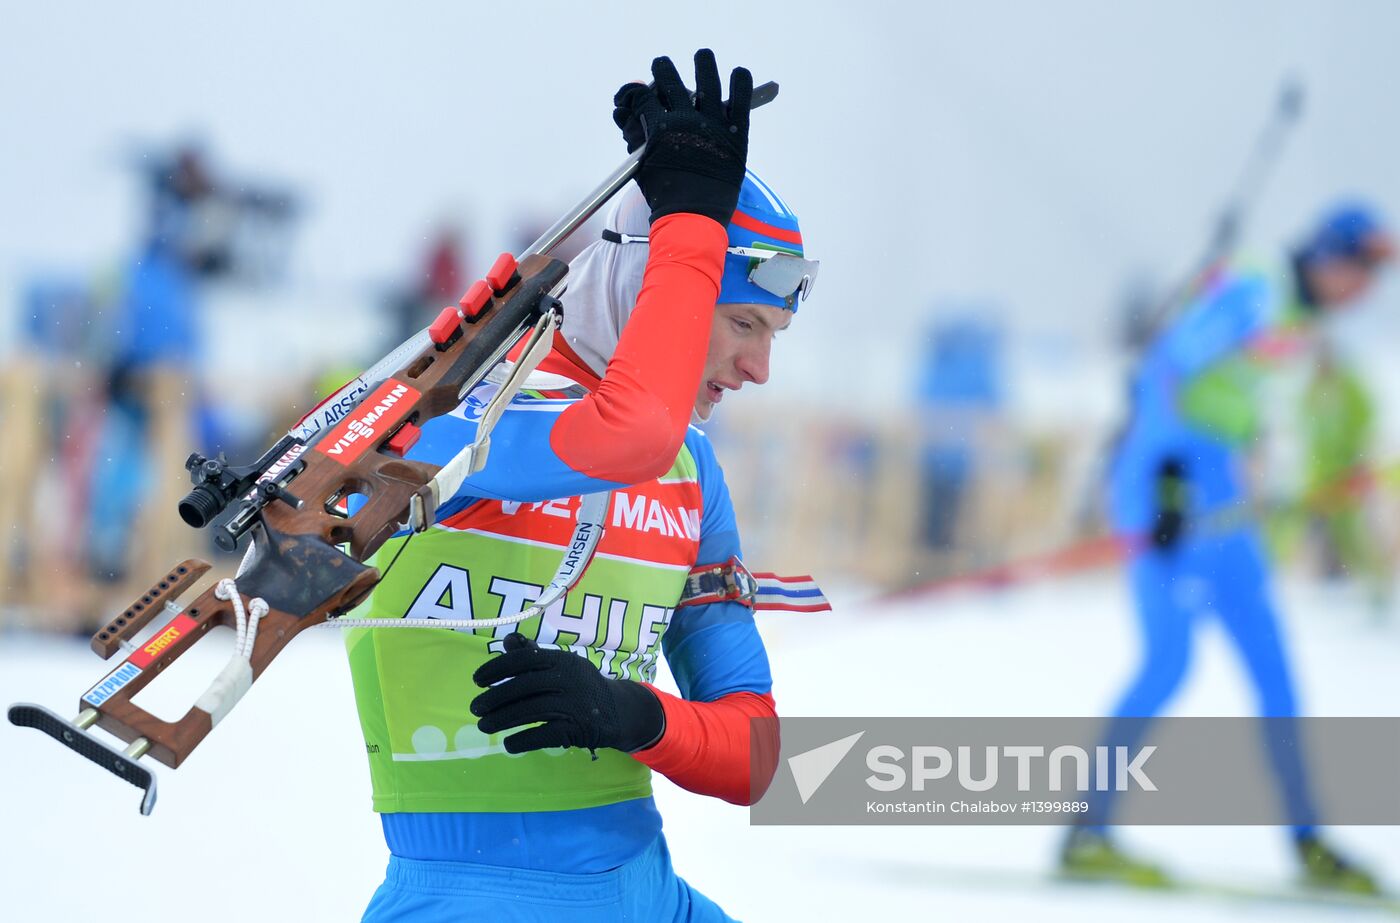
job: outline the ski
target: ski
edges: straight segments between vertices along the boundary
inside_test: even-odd
[[[1098,891],[1140,896],[1145,901],[1200,900],[1247,905],[1288,905],[1400,915],[1400,897],[1392,893],[1369,894],[1324,888],[1300,882],[1235,882],[1216,879],[1172,876],[1161,885],[1140,885],[1105,877],[1056,870],[1017,869],[986,867],[956,867],[895,860],[868,860],[858,865],[872,876],[901,886],[938,888],[957,887],[994,891],[1051,889],[1058,890]],[[848,870],[853,866],[848,859],[840,864]]]

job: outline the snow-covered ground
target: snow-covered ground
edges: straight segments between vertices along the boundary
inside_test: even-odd
[[[368,803],[368,783],[344,660],[333,631],[300,638],[178,773],[160,768],[160,802],[150,818],[137,814],[138,792],[31,731],[0,725],[4,837],[0,841],[0,920],[65,921],[139,916],[150,921],[355,920],[381,877],[386,854]],[[750,827],[746,811],[690,795],[658,779],[657,788],[677,869],[736,916],[750,921],[908,918],[961,920],[1193,920],[1371,918],[1367,910],[1055,884],[1046,879],[1061,832],[1052,827]],[[768,616],[765,625],[781,711],[791,715],[1079,715],[1101,713],[1135,664],[1135,628],[1116,578],[1094,577],[1046,583],[996,594],[972,593],[879,609],[851,596],[830,616]],[[1291,583],[1282,594],[1305,705],[1313,715],[1400,715],[1394,666],[1400,654],[1400,624],[1379,625],[1349,596]],[[1125,840],[1181,874],[1268,888],[1293,875],[1284,837],[1273,828],[1156,828],[1128,830]],[[66,713],[103,667],[81,641],[9,635],[0,638],[0,704],[34,700]],[[1207,630],[1200,638],[1196,668],[1176,710],[1193,714],[1249,713],[1250,693],[1221,634]],[[1340,843],[1400,887],[1400,831],[1391,826],[1334,830]]]

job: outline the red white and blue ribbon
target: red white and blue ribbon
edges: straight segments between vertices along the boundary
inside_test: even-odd
[[[772,610],[802,612],[830,611],[831,606],[811,576],[784,577],[770,573],[751,573],[736,556],[723,563],[697,566],[691,570],[678,607],[702,605],[725,601],[735,601],[754,610]]]
[[[810,575],[785,577],[770,573],[754,573],[753,577],[757,586],[753,604],[754,610],[772,610],[810,613],[831,610],[831,605],[820,588]]]

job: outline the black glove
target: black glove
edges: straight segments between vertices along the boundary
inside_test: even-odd
[[[1157,493],[1157,504],[1151,534],[1151,542],[1158,550],[1167,551],[1173,549],[1180,543],[1186,524],[1187,485],[1185,467],[1178,459],[1170,458],[1163,461],[1159,468],[1156,485]]]
[[[664,713],[658,698],[639,682],[605,677],[588,659],[567,651],[541,649],[533,641],[514,631],[504,639],[505,653],[486,661],[473,675],[473,682],[486,689],[471,702],[470,711],[479,718],[478,729],[488,734],[536,722],[545,723],[508,736],[503,740],[506,751],[513,754],[551,747],[612,748],[631,753],[655,744],[665,728]]]
[[[627,83],[615,94],[613,120],[621,128],[630,152],[647,143],[636,178],[650,207],[652,222],[665,215],[680,212],[701,214],[727,225],[733,214],[745,173],[753,77],[746,68],[735,68],[730,75],[730,98],[727,104],[722,100],[719,74],[713,52],[703,48],[695,54],[696,92],[693,101],[670,58],[658,57],[652,62],[653,87]]]

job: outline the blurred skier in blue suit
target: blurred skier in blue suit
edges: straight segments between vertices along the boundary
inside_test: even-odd
[[[1369,290],[1381,266],[1393,258],[1394,242],[1373,210],[1362,203],[1343,203],[1327,212],[1278,274],[1240,268],[1219,273],[1147,349],[1133,381],[1133,415],[1117,447],[1110,475],[1110,507],[1114,530],[1136,546],[1129,564],[1130,585],[1142,623],[1145,649],[1141,667],[1115,709],[1107,738],[1115,745],[1134,743],[1179,687],[1190,665],[1193,628],[1207,611],[1216,614],[1239,652],[1258,696],[1260,716],[1274,720],[1263,722],[1269,753],[1291,821],[1298,856],[1310,884],[1363,893],[1375,893],[1376,881],[1319,838],[1303,765],[1288,730],[1298,710],[1280,625],[1268,589],[1268,566],[1258,529],[1238,514],[1245,500],[1244,450],[1259,429],[1259,413],[1252,395],[1267,364],[1295,352],[1305,330],[1324,315],[1355,302]],[[1061,856],[1065,872],[1153,886],[1168,883],[1161,870],[1124,854],[1106,835],[1112,798],[1097,792],[1086,820],[1071,831]]]

